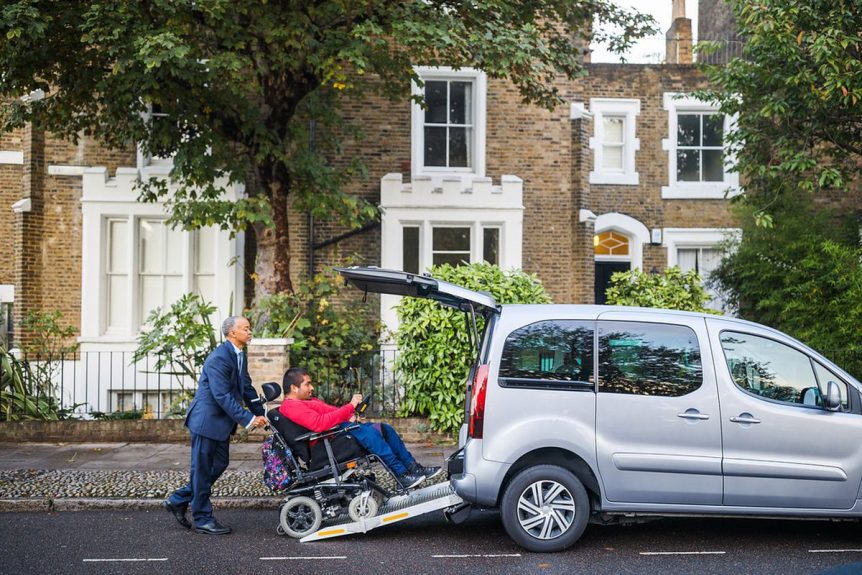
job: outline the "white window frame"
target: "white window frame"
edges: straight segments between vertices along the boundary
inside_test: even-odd
[[[589,138],[589,146],[593,151],[594,170],[589,173],[589,183],[594,184],[639,185],[639,175],[636,169],[636,154],[640,147],[640,142],[636,135],[636,129],[637,117],[640,113],[640,99],[591,98],[590,103],[590,110],[593,115],[594,135]],[[623,154],[622,161],[623,165],[621,170],[608,170],[603,168],[603,153],[604,131],[603,121],[605,117],[619,117],[623,119]]]
[[[740,193],[738,173],[728,171],[728,166],[732,163],[726,143],[726,136],[734,129],[735,119],[725,115],[723,124],[725,159],[724,179],[719,182],[683,182],[677,180],[677,141],[678,115],[688,113],[719,113],[718,107],[698,99],[690,95],[668,92],[663,95],[663,107],[668,116],[668,137],[662,140],[662,149],[668,153],[668,185],[661,188],[662,199],[721,199],[730,198]]]
[[[741,229],[737,228],[663,228],[663,244],[667,251],[667,267],[679,266],[679,249],[714,249],[724,241],[730,238],[737,238],[741,236]],[[725,314],[733,311],[725,308]]]
[[[145,203],[137,201],[138,195],[136,184],[139,178],[138,169],[119,168],[116,178],[108,179],[106,168],[86,168],[84,174],[81,204],[83,217],[82,236],[81,345],[82,351],[117,349],[134,349],[143,318],[137,318],[140,294],[138,267],[139,249],[138,220],[167,218],[169,214],[163,203]],[[242,306],[244,285],[242,257],[244,236],[240,233],[232,239],[228,231],[216,230],[213,249],[214,291],[211,303],[218,308],[212,322],[217,326],[222,319],[235,312],[229,305]],[[107,329],[107,224],[108,220],[126,220],[128,237],[125,247],[128,266],[128,281],[126,285],[127,316],[113,329]],[[193,234],[183,231],[181,245],[176,248],[182,250],[184,291],[191,291],[194,284]],[[224,195],[225,199],[234,199],[243,191],[241,187],[227,189]]]
[[[470,240],[469,263],[478,263],[484,261],[484,229],[491,228],[498,230],[498,266],[502,261],[507,261],[504,254],[505,250],[514,251],[512,245],[507,248],[505,238],[507,222],[496,220],[475,219],[473,216],[469,219],[450,219],[446,220],[428,219],[417,220],[413,218],[396,221],[399,231],[406,227],[419,228],[419,273],[426,273],[433,264],[433,256],[435,252],[433,248],[433,228],[468,228],[470,232]],[[402,258],[398,261],[403,261],[403,245],[397,245],[401,253],[392,255]],[[517,266],[505,266],[508,267],[520,267],[520,261]],[[398,269],[397,265],[394,269]]]
[[[424,139],[425,111],[414,101],[411,106],[411,172],[413,177],[422,176],[442,177],[448,175],[485,177],[486,121],[486,106],[487,78],[484,72],[471,68],[454,69],[450,67],[415,67],[414,69],[424,82],[431,81],[468,81],[473,83],[473,136],[470,144],[473,155],[473,166],[469,168],[429,167],[424,166]],[[424,96],[424,89],[413,83],[412,92],[414,96]]]

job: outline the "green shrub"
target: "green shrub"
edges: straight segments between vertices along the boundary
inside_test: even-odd
[[[606,292],[608,305],[615,305],[645,307],[715,313],[721,313],[706,307],[711,297],[705,290],[701,278],[694,269],[684,273],[676,265],[659,274],[645,273],[638,269],[625,272],[617,272],[612,275],[611,284]]]
[[[169,375],[175,378],[181,391],[172,403],[167,416],[182,416],[195,391],[205,359],[219,343],[211,318],[216,308],[196,294],[185,294],[166,311],[157,308],[151,312],[138,338],[138,345],[132,357],[133,363],[143,360],[148,356],[154,356],[156,360],[152,371]],[[194,385],[186,386],[189,379]]]
[[[426,415],[435,429],[446,432],[456,431],[462,423],[466,377],[471,363],[475,356],[475,348],[470,344],[464,313],[450,308],[445,308],[430,300],[415,298],[403,298],[397,309],[400,325],[396,338],[398,351],[395,368],[406,391],[398,415]],[[519,303],[550,303],[549,298],[539,280],[534,276],[518,271],[503,271],[498,266],[483,263],[456,267],[446,264],[431,268],[432,277],[459,285],[472,290],[490,292],[498,304]],[[480,334],[484,326],[478,325]]]
[[[750,207],[743,205],[737,215],[742,228],[741,238],[731,243],[714,275],[731,305],[737,309],[740,317],[768,325],[785,332],[823,353],[857,378],[862,377],[862,270],[858,223],[853,214],[814,204],[805,193],[795,193],[773,206],[774,228],[764,228],[754,224]]]
[[[318,392],[324,400],[337,403],[348,399],[352,393],[362,389],[364,376],[370,377],[378,367],[377,358],[370,352],[377,347],[379,328],[355,302],[336,306],[331,303],[340,292],[337,278],[329,274],[319,274],[308,280],[302,281],[293,293],[280,293],[263,298],[248,312],[256,337],[292,337],[294,341],[290,348],[291,364],[308,368],[318,385]]]
[[[44,381],[45,372],[50,375],[50,371],[44,371],[43,362],[36,363],[18,360],[8,351],[4,345],[0,344],[0,421],[41,420],[59,420],[69,418],[77,405],[64,409],[56,393],[56,387],[50,379]]]
[[[21,420],[56,420],[69,418],[78,405],[63,409],[55,381],[62,359],[71,359],[78,345],[69,343],[70,338],[76,333],[75,328],[62,325],[62,315],[59,311],[49,312],[27,312],[21,323],[22,331],[32,335],[22,347],[23,359],[18,361],[4,346],[0,345],[0,420],[12,421]]]

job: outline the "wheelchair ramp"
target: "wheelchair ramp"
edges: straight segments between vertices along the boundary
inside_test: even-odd
[[[381,526],[394,523],[459,504],[463,501],[456,493],[449,482],[429,486],[412,492],[406,495],[393,497],[383,506],[379,509],[377,514],[373,517],[354,522],[349,519],[344,520],[325,527],[301,539],[301,543],[347,535],[353,533],[364,533]]]

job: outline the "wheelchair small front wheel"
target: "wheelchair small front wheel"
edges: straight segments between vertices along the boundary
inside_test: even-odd
[[[314,499],[304,496],[300,496],[289,499],[282,507],[280,513],[280,527],[285,533],[291,537],[299,539],[311,534],[318,530],[322,521],[322,511],[319,505]]]
[[[358,495],[351,500],[348,507],[348,514],[353,521],[359,521],[362,519],[367,519],[373,517],[377,514],[379,507],[379,502],[375,492],[365,492]]]

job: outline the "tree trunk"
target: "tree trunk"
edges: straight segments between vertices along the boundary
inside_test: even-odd
[[[290,244],[288,214],[288,202],[290,181],[288,177],[278,178],[278,167],[273,167],[264,171],[265,175],[261,182],[264,192],[269,199],[272,211],[273,229],[268,231],[264,235],[268,237],[259,243],[258,249],[262,251],[268,248],[271,252],[271,269],[272,277],[266,281],[266,291],[272,293],[293,292],[293,286],[290,275],[291,249]],[[254,299],[258,299],[257,293]]]

